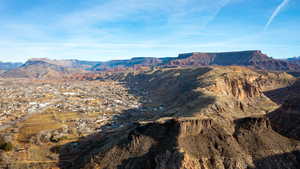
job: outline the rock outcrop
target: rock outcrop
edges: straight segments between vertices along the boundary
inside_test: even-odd
[[[136,93],[144,98],[151,98],[151,104],[156,105],[163,105],[165,109],[164,113],[160,116],[168,116],[171,114],[178,116],[187,116],[205,113],[216,113],[223,115],[246,116],[252,114],[263,114],[272,111],[278,107],[278,105],[264,95],[264,91],[286,86],[293,83],[296,80],[292,76],[285,73],[269,73],[257,71],[242,67],[203,67],[199,68],[187,68],[161,69],[151,72],[137,74],[135,75],[131,74],[113,75],[114,80],[120,79],[128,84],[130,88],[134,90],[140,88],[143,93]]]
[[[73,165],[62,164],[62,168],[93,168],[104,169],[125,168],[146,169],[150,168],[163,169],[167,168],[174,169],[184,168],[189,169],[199,168],[216,169],[246,169],[250,168],[261,169],[280,169],[285,168],[296,169],[300,164],[298,157],[300,146],[300,141],[293,141],[273,131],[269,121],[263,117],[240,119],[230,125],[235,130],[231,132],[221,124],[212,119],[174,119],[163,121],[152,122],[147,124],[137,124],[131,128],[129,133],[120,133],[120,137],[107,138],[104,140],[97,140],[92,143],[94,147],[93,151],[83,153],[79,158],[75,160]],[[279,155],[290,152],[297,152],[294,154],[292,153],[285,157]],[[269,158],[277,161],[266,160]]]
[[[288,102],[280,108],[281,103],[266,93],[279,88],[291,87],[295,89],[297,83],[295,78],[285,73],[272,73],[252,70],[244,67],[216,67],[161,69],[150,72],[135,74],[115,74],[111,77],[126,83],[130,89],[139,86],[143,88],[142,93],[135,93],[146,99],[151,97],[151,105],[159,104],[165,109],[148,121],[132,123],[123,130],[110,133],[101,137],[92,136],[86,139],[79,141],[75,151],[72,151],[72,144],[64,145],[60,154],[61,158],[60,167],[65,168],[105,168],[109,169],[120,168],[134,168],[141,169],[152,168],[163,169],[167,168],[174,169],[184,168],[189,169],[199,168],[214,169],[297,169],[300,164],[299,156],[300,152],[299,123],[296,119],[297,114],[283,114],[282,110],[299,110],[298,101]],[[78,157],[66,162],[65,158],[74,154]],[[291,117],[295,120],[292,125]],[[137,88],[132,92],[141,90]]]

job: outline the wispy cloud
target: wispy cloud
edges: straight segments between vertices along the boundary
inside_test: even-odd
[[[268,29],[270,25],[278,14],[279,14],[284,7],[288,4],[290,0],[283,0],[277,7],[273,12],[266,25],[265,26],[264,30],[267,30]]]
[[[16,56],[22,55],[24,59],[30,57],[62,57],[87,56],[93,58],[110,53],[116,57],[116,52],[120,52],[119,56],[123,55],[130,56],[137,48],[148,50],[160,48],[186,48],[181,44],[173,44],[179,39],[185,39],[194,35],[198,36],[208,23],[212,21],[217,16],[219,12],[230,0],[217,0],[213,3],[209,0],[142,0],[128,0],[125,4],[123,0],[110,0],[104,1],[92,0],[75,10],[70,10],[69,12],[57,13],[54,16],[42,13],[44,20],[34,15],[40,8],[50,10],[45,6],[37,6],[38,9],[31,9],[25,12],[20,20],[6,21],[0,28],[0,35],[3,41],[10,42],[5,46],[1,47],[2,58],[6,55],[12,56]],[[134,56],[145,55],[142,51]],[[21,20],[28,19],[26,24]],[[37,20],[43,23],[34,22]],[[198,45],[203,46],[204,44]]]
[[[176,56],[179,52],[202,51],[219,51],[247,49],[262,49],[258,45],[252,46],[259,40],[244,38],[245,33],[252,38],[255,32],[250,26],[255,26],[260,29],[260,22],[245,22],[244,14],[248,16],[249,12],[257,12],[256,9],[252,9],[247,0],[213,0],[189,0],[126,0],[113,0],[61,1],[45,0],[46,3],[35,3],[22,6],[22,13],[18,15],[13,14],[16,10],[19,14],[20,0],[0,0],[0,11],[3,4],[3,13],[0,17],[1,21],[0,28],[0,60],[19,60],[24,61],[30,57],[73,58],[93,60],[123,59],[135,56]],[[276,8],[268,22],[266,29],[272,22],[289,0],[286,0]],[[298,34],[289,30],[288,34],[283,32],[282,36]],[[252,4],[268,4],[264,1],[253,1]],[[296,35],[288,39],[296,41]],[[234,23],[243,23],[242,28]],[[237,6],[242,9],[231,9]],[[240,36],[242,40],[234,40]],[[219,22],[213,25],[213,21]],[[224,8],[229,9],[225,12]]]

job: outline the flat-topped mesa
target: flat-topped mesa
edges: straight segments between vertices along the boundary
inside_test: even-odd
[[[253,62],[270,60],[271,58],[264,54],[259,50],[253,50],[249,51],[243,51],[231,52],[227,52],[209,53],[211,52],[205,53],[199,52],[180,54],[178,57],[179,60],[185,60],[181,62],[184,64],[209,65],[237,65],[250,66]]]
[[[138,57],[126,60],[115,60],[106,62],[102,62],[92,68],[92,70],[105,70],[117,67],[123,67],[125,68],[137,66],[160,66],[164,67],[185,66],[204,66],[215,65],[226,66],[231,65],[248,66],[260,69],[270,70],[289,71],[300,71],[300,66],[287,60],[283,60],[275,59],[266,55],[262,51],[258,50],[250,50],[246,51],[220,52],[201,52],[185,53],[181,54],[177,57],[164,57],[160,58],[150,57]]]
[[[183,59],[189,57],[193,55],[209,55],[213,56],[220,55],[230,55],[243,54],[244,56],[249,55],[255,55],[253,54],[260,55],[266,55],[264,54],[263,54],[261,50],[250,50],[246,51],[239,51],[223,52],[195,52],[179,54],[178,58],[181,59]]]
[[[205,53],[199,52],[180,54],[178,58],[174,59],[169,62],[170,65],[187,66],[200,66],[217,65],[226,66],[231,65],[248,66],[253,67],[259,69],[269,70],[286,71],[300,71],[300,66],[295,63],[289,62],[291,61],[275,59],[264,54],[259,50],[251,50],[249,51],[226,52],[210,53]]]

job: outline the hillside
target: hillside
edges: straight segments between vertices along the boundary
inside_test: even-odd
[[[153,67],[149,69],[125,69],[125,71],[106,71],[98,73],[85,74],[79,79],[74,80],[70,79],[59,81],[62,77],[72,74],[74,70],[40,60],[30,60],[17,69],[9,71],[16,77],[40,78],[38,79],[0,79],[2,87],[3,113],[0,112],[0,139],[4,139],[2,146],[10,142],[13,146],[8,152],[0,151],[0,168],[5,167],[13,169],[36,168],[106,168],[110,169],[121,168],[162,168],[181,168],[192,169],[196,168],[219,169],[227,168],[232,169],[297,169],[299,165],[300,140],[299,135],[299,80],[285,72],[260,70],[249,67],[237,66],[207,66]]]
[[[300,82],[299,80],[291,86],[284,88],[279,89],[270,91],[268,93],[274,101],[282,103],[281,107],[275,111],[269,114],[269,116],[274,125],[273,126],[276,130],[282,134],[295,139],[300,139],[300,104],[299,106],[300,98],[300,93],[299,95],[300,87]]]
[[[178,68],[158,69],[153,71],[135,74],[129,73],[122,73],[110,75],[104,78],[118,80],[127,84],[130,92],[141,97],[143,101],[144,113],[134,109],[126,111],[119,119],[133,122],[124,127],[109,133],[99,133],[101,137],[96,134],[79,140],[75,149],[71,148],[74,143],[64,145],[60,152],[60,167],[65,168],[146,168],[186,168],[191,169],[198,168],[219,169],[228,168],[279,169],[285,168],[296,169],[300,163],[299,158],[300,142],[282,133],[275,127],[276,123],[272,120],[270,121],[268,115],[279,110],[281,104],[265,93],[294,84],[296,79],[285,73],[271,73],[263,71],[256,71],[242,67],[225,67],[216,66],[212,67],[192,68]],[[145,115],[139,117],[140,113]]]
[[[26,62],[26,63],[19,67],[15,69],[10,70],[5,72],[0,75],[1,77],[10,78],[43,78],[60,77],[65,74],[69,71],[65,68],[57,65],[51,64],[47,62],[39,60],[30,60]]]
[[[90,153],[94,155],[92,156],[85,154],[76,160],[76,165],[68,168],[96,168],[100,169],[104,168],[109,169],[121,168],[127,169],[131,168],[140,169],[154,168],[161,169],[177,169],[181,168],[194,169],[204,168],[211,169],[244,169],[248,168],[255,169],[296,169],[300,164],[299,157],[300,153],[299,151],[300,141],[294,141],[277,133],[272,129],[269,121],[261,116],[257,118],[248,118],[240,119],[234,122],[227,128],[221,123],[213,119],[199,119],[195,118],[191,119],[176,119],[156,122],[140,125],[132,126],[130,130],[118,134],[112,137],[101,140],[96,140],[88,145],[84,144],[78,149],[84,149],[84,145],[93,148]],[[231,132],[230,128],[235,128]]]
[[[151,104],[153,107],[163,105],[166,115],[187,116],[201,112],[218,112],[222,115],[227,116],[244,116],[254,114],[262,114],[277,106],[264,95],[264,91],[289,85],[296,79],[285,73],[272,73],[252,70],[244,67],[222,67],[216,66],[214,67],[186,68],[178,68],[158,69],[146,73],[118,75],[114,74],[110,77],[114,80],[120,80],[126,82],[130,89],[144,92],[134,93],[146,99],[151,98]]]
[[[143,66],[147,66],[151,67],[152,66],[156,66],[160,65],[167,64],[168,61],[174,59],[172,58],[163,58],[145,57],[138,57],[127,60],[116,60],[105,62],[103,62],[94,66],[92,69],[93,70],[97,71],[113,69],[114,68],[123,68],[134,67]]]
[[[45,58],[34,58],[29,60],[30,61],[42,61],[51,64],[60,66],[65,68],[80,69],[89,69],[96,65],[100,63],[101,62],[89,61],[85,61],[72,59],[66,60],[53,60]]]

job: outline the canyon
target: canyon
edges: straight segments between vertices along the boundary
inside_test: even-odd
[[[297,169],[300,165],[300,136],[299,78],[292,73],[298,71],[296,66],[288,61],[275,60],[257,51],[245,51],[243,52],[211,53],[192,53],[179,55],[177,59],[171,58],[160,59],[154,58],[135,58],[129,61],[112,62],[118,65],[116,69],[108,68],[112,65],[92,62],[80,63],[85,66],[72,66],[74,62],[40,59],[33,59],[19,67],[2,73],[0,81],[1,92],[0,133],[0,147],[9,143],[12,147],[1,150],[0,167],[18,169],[33,168],[101,168],[105,169],[128,168],[147,169],[151,168],[162,169],[196,168],[217,169]]]

